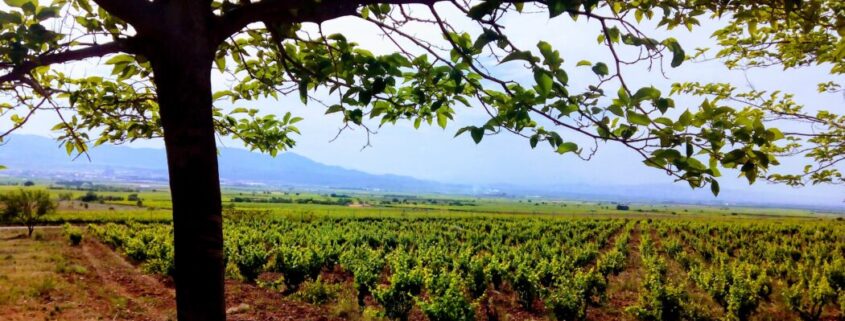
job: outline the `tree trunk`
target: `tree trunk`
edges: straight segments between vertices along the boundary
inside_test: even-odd
[[[175,28],[170,36],[150,49],[150,59],[154,71],[167,156],[173,213],[175,268],[174,282],[176,290],[177,318],[181,321],[225,321],[224,277],[221,199],[214,128],[213,123],[210,73],[215,46],[209,45],[201,30],[195,30],[188,18],[183,20],[185,29]]]

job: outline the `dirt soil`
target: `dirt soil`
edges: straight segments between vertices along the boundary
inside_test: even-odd
[[[30,320],[130,320],[146,321],[176,320],[175,293],[170,279],[148,275],[103,244],[87,236],[80,246],[70,246],[60,229],[44,229],[36,232],[38,239],[26,237],[22,230],[0,230],[0,319],[5,321]],[[228,320],[340,320],[325,309],[284,297],[280,294],[256,286],[234,281],[226,281]]]

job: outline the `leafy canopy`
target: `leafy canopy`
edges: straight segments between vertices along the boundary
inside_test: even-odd
[[[655,38],[642,28],[647,22],[667,31],[699,28],[701,21],[718,21],[725,26],[713,34],[718,43],[716,54],[730,68],[778,66],[786,69],[821,64],[836,76],[845,72],[845,4],[838,0],[647,1],[583,0],[511,1],[365,1],[213,1],[206,10],[213,34],[219,42],[213,66],[226,81],[225,88],[213,93],[214,122],[218,135],[238,138],[251,148],[272,154],[294,147],[299,117],[243,107],[258,99],[295,95],[304,103],[324,105],[327,114],[342,114],[343,128],[364,127],[369,138],[372,127],[406,121],[446,128],[460,107],[482,107],[490,116],[486,122],[458,129],[456,135],[466,134],[477,143],[493,133],[508,132],[524,137],[533,149],[546,144],[551,151],[589,159],[601,143],[621,144],[640,156],[643,162],[695,187],[709,186],[718,195],[720,168],[736,168],[752,183],[760,177],[795,184],[843,181],[835,166],[843,157],[843,118],[830,112],[807,113],[785,93],[741,92],[730,84],[681,83],[665,89],[637,83],[625,77],[628,65],[645,64],[674,68],[705,55],[706,50],[690,51],[675,37]],[[61,121],[54,128],[69,153],[85,153],[89,144],[116,143],[163,136],[153,72],[143,46],[157,29],[153,11],[167,2],[103,0],[56,0],[49,4],[33,0],[5,0],[8,8],[0,10],[0,87],[7,100],[0,107],[0,113],[11,120],[11,128],[2,128],[1,138],[22,126],[38,111],[59,113]],[[587,68],[596,76],[587,88],[571,87],[564,59],[580,60],[542,40],[532,47],[520,47],[509,37],[506,17],[520,14],[567,20],[587,19],[596,30],[598,43],[614,58],[610,61],[579,60],[575,68]],[[379,28],[396,51],[377,55],[340,34],[324,34],[321,22],[348,15]],[[795,174],[768,173],[781,155],[808,155],[810,163],[804,172]],[[775,119],[809,121],[812,125],[806,132],[786,133],[770,125]],[[110,67],[110,74],[78,73],[64,65],[83,60]],[[416,37],[410,28],[421,25],[439,30],[442,40]],[[521,68],[528,77],[510,77],[494,71],[500,65]],[[702,96],[698,106],[676,106],[675,95]],[[842,86],[831,82],[818,85],[822,92],[840,91]],[[457,13],[464,16],[463,29],[443,15]],[[328,91],[330,101],[314,96],[318,90]]]

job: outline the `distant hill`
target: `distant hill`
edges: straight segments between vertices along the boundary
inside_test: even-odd
[[[5,145],[0,146],[0,163],[9,168],[1,174],[20,176],[70,180],[85,179],[167,183],[166,155],[164,149],[143,148],[109,145],[98,146],[89,152],[90,160],[83,155],[73,160],[54,139],[32,135],[11,135]],[[268,155],[235,148],[221,148],[219,152],[219,167],[222,183],[230,185],[263,185],[301,187],[366,189],[405,192],[460,192],[470,190],[464,186],[427,181],[399,175],[378,175],[322,164],[291,152],[283,153],[274,158]]]
[[[312,189],[343,189],[411,193],[430,193],[519,197],[561,198],[575,200],[723,205],[727,204],[770,207],[792,207],[836,211],[845,211],[842,204],[824,203],[812,198],[797,199],[788,195],[741,189],[725,188],[717,199],[707,190],[692,190],[682,183],[672,184],[596,185],[563,183],[553,185],[471,184],[451,184],[398,175],[378,175],[319,163],[292,152],[285,152],[275,157],[238,148],[221,148],[219,152],[219,168],[223,186],[243,186]],[[0,164],[9,168],[0,172],[0,176],[61,180],[167,185],[166,155],[163,149],[105,145],[90,150],[90,161],[84,155],[73,160],[56,141],[46,137],[30,135],[11,135],[0,149]]]

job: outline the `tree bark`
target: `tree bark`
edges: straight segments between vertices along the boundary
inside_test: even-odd
[[[224,275],[221,197],[212,109],[211,66],[216,45],[211,43],[203,17],[190,16],[190,7],[185,10],[170,10],[170,16],[162,19],[164,23],[171,22],[169,33],[151,42],[147,54],[153,68],[167,155],[173,214],[175,271],[174,279],[176,291],[177,317],[179,321],[225,321]]]

